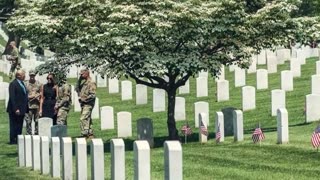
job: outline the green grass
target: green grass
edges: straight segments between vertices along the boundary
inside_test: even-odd
[[[214,141],[214,120],[215,112],[230,106],[241,109],[241,88],[234,88],[234,76],[226,67],[226,78],[229,82],[230,90],[230,101],[217,103],[215,98],[216,88],[213,78],[209,79],[209,96],[204,98],[196,98],[195,85],[195,79],[190,79],[190,94],[181,96],[186,97],[186,109],[188,121],[194,124],[194,102],[201,101],[209,101],[210,116],[209,141],[206,145],[198,143],[198,133],[194,133],[187,144],[183,144],[183,165],[184,179],[196,179],[200,180],[215,179],[317,179],[320,172],[318,168],[320,153],[313,149],[310,142],[311,135],[317,123],[306,124],[303,112],[305,100],[305,96],[311,92],[311,75],[316,74],[315,63],[318,58],[309,58],[306,65],[301,65],[302,77],[294,79],[294,91],[286,93],[286,104],[289,116],[289,144],[283,145],[277,145],[276,117],[271,117],[271,89],[280,89],[280,72],[290,68],[288,63],[278,66],[278,73],[269,75],[269,90],[256,90],[256,109],[244,112],[245,141],[234,143],[232,137],[226,137],[224,142],[217,145]],[[126,149],[126,179],[133,179],[133,142],[136,138],[136,119],[143,117],[148,117],[152,119],[154,124],[155,148],[151,150],[151,173],[152,179],[164,179],[163,143],[167,135],[166,118],[166,112],[152,113],[152,89],[148,87],[148,104],[136,106],[135,99],[128,101],[121,101],[121,94],[108,94],[107,88],[98,88],[98,96],[100,100],[100,106],[113,106],[116,119],[116,113],[122,111],[128,111],[132,113],[133,127],[133,138],[125,139]],[[0,179],[50,179],[50,177],[42,175],[37,171],[32,171],[28,168],[17,168],[17,151],[16,146],[8,145],[8,116],[5,112],[4,101],[0,101]],[[96,137],[102,138],[105,144],[105,169],[106,179],[110,179],[110,139],[115,138],[117,134],[116,130],[110,130],[100,131],[100,120],[94,120],[94,128]],[[70,112],[68,122],[68,132],[71,137],[79,136],[80,132],[79,125],[79,113]],[[251,143],[251,134],[257,122],[260,122],[267,138],[260,145]],[[247,85],[256,86],[256,73],[247,75]],[[180,128],[184,122],[177,122],[177,127]],[[75,84],[75,79],[69,79],[70,84]],[[88,168],[91,160],[88,156]],[[258,68],[267,68],[259,65]],[[135,95],[135,87],[132,94]],[[3,78],[8,81],[7,77]]]

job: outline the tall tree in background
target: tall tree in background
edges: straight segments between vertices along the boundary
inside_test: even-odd
[[[13,15],[18,6],[18,1],[14,0],[0,0],[0,21],[2,24],[2,26],[5,26],[6,21]],[[16,41],[16,44],[18,48],[20,44],[20,40],[19,36],[18,36],[12,32],[7,30],[8,29],[4,28],[2,29],[7,33],[8,37],[8,39],[4,52],[1,54],[8,54],[9,52],[9,43],[12,41]]]
[[[235,64],[243,68],[247,67],[251,64],[250,58],[253,54],[258,53],[261,49],[284,45],[293,40],[304,42],[306,39],[318,36],[317,25],[318,21],[314,19],[294,19],[289,16],[297,7],[285,1],[265,1],[257,5],[253,4],[254,10],[245,1],[235,0],[219,0],[215,1],[197,0],[183,0],[179,1],[165,0],[63,0],[50,0],[32,5],[28,8],[20,8],[8,23],[9,28],[13,31],[22,35],[22,37],[42,47],[49,47],[54,50],[58,58],[54,61],[48,62],[38,70],[42,71],[54,67],[58,68],[74,64],[83,65],[112,77],[119,77],[123,76],[132,78],[139,84],[143,84],[151,87],[165,90],[168,96],[167,122],[169,139],[179,139],[175,123],[174,114],[176,91],[181,86],[191,77],[202,71],[207,71],[214,77],[219,75],[221,66]],[[306,26],[314,27],[306,34],[303,30]]]

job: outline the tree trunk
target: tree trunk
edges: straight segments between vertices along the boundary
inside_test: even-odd
[[[176,124],[174,116],[175,104],[176,93],[176,89],[175,88],[171,88],[167,91],[168,97],[168,108],[167,119],[167,123],[169,138],[167,139],[172,140],[180,140],[178,133],[178,130],[176,128]]]

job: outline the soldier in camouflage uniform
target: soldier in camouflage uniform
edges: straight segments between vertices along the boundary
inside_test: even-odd
[[[40,90],[42,85],[39,81],[35,80],[35,78],[36,74],[34,70],[30,70],[29,73],[29,80],[24,82],[28,92],[29,106],[29,111],[26,115],[25,117],[26,123],[26,128],[27,134],[32,135],[32,129],[31,125],[33,119],[35,123],[35,127],[34,134],[38,135],[38,123],[39,115],[40,95]]]
[[[10,61],[11,61],[11,66],[9,74],[10,81],[12,79],[13,75],[14,73],[15,75],[15,71],[20,69],[21,67],[21,61],[19,57],[19,52],[17,46],[16,48],[16,43],[15,41],[11,41],[9,45],[11,49],[10,56],[9,55],[7,59]]]
[[[58,93],[57,101],[55,107],[56,112],[57,110],[57,125],[67,125],[67,120],[68,112],[69,112],[72,101],[71,98],[71,87],[69,84],[65,83],[61,83],[59,86]]]
[[[96,84],[91,80],[89,70],[87,69],[83,69],[80,73],[80,77],[77,84],[76,88],[76,92],[78,93],[80,105],[81,105],[81,113],[80,122],[81,134],[83,137],[92,138],[93,136],[92,123],[91,114],[94,107],[96,95]]]

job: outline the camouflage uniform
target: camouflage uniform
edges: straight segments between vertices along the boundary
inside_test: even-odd
[[[72,100],[71,99],[71,86],[68,84],[63,84],[63,85],[59,87],[57,100],[56,105],[57,111],[57,125],[67,125],[67,120],[68,112],[69,112]]]
[[[20,69],[21,67],[21,61],[19,57],[19,55],[18,48],[14,47],[11,51],[10,56],[8,58],[9,61],[11,61],[11,66],[9,74],[9,78],[12,79],[12,78],[15,73],[15,71]]]
[[[38,134],[38,124],[39,114],[40,96],[40,90],[42,85],[39,81],[35,81],[34,83],[27,81],[25,83],[28,93],[29,103],[29,112],[27,113],[25,117],[26,123],[26,128],[27,134],[32,134],[32,128],[31,124],[33,119],[35,123],[35,128],[34,133],[37,134]]]
[[[82,136],[86,136],[88,137],[92,135],[93,135],[92,124],[91,114],[94,107],[96,95],[96,83],[92,82],[90,78],[86,79],[88,80],[83,80],[79,82],[76,89],[79,96],[79,100],[81,107],[80,127]]]

